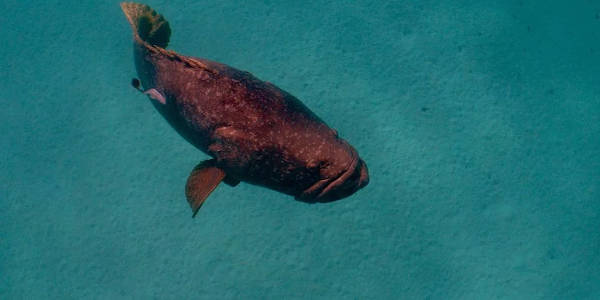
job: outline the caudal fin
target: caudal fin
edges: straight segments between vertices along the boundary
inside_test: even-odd
[[[166,48],[168,44],[171,32],[168,21],[161,15],[160,15],[148,5],[130,2],[123,2],[120,5],[131,26],[135,36],[142,41],[162,48]]]

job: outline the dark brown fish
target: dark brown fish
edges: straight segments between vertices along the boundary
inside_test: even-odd
[[[184,56],[166,49],[171,31],[168,22],[147,5],[122,2],[121,6],[133,30],[135,63],[140,80],[134,79],[132,85],[150,97],[155,107],[173,127],[190,143],[213,158],[202,162],[194,168],[186,184],[186,195],[195,215],[204,201],[222,180],[233,187],[241,181],[266,187],[294,196],[299,200],[307,202],[327,202],[347,197],[366,185],[369,180],[366,164],[358,155],[357,151],[295,97],[271,84],[260,80],[249,73],[218,63],[203,59]]]

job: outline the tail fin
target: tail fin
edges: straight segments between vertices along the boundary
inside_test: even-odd
[[[171,32],[168,21],[161,15],[147,5],[130,2],[121,2],[121,7],[131,26],[135,36],[141,40],[148,43],[162,48],[166,48],[168,44]]]

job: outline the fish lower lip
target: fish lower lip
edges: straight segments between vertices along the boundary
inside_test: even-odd
[[[359,182],[357,189],[357,190],[362,188],[366,186],[369,182],[368,169],[365,162],[361,159],[360,162],[361,166]]]

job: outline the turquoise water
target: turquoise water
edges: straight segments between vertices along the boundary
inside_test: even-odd
[[[219,186],[193,220],[183,192],[186,176],[199,161],[208,158],[181,139],[145,99],[129,85],[134,73],[131,31],[116,1],[46,1],[29,4],[25,1],[0,2],[1,197],[0,202],[0,299],[193,299],[267,299],[296,298],[353,299],[600,299],[600,3],[593,1],[450,1],[243,1],[148,1],[170,21],[173,32],[169,49],[226,63],[277,84],[301,99],[356,147],[370,168],[371,184],[350,198],[328,204],[309,205],[264,188],[242,184],[236,187]]]

